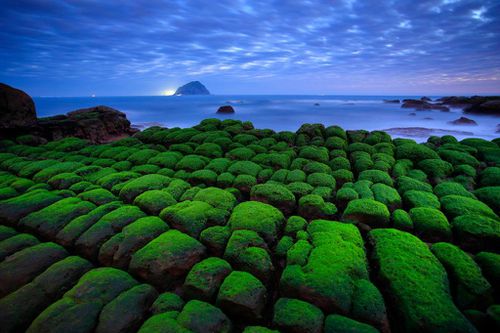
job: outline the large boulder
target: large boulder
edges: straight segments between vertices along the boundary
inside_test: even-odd
[[[37,120],[34,102],[30,96],[23,91],[9,86],[0,82],[0,128],[30,127],[36,125]]]
[[[174,94],[174,95],[178,96],[183,95],[210,95],[210,93],[208,90],[201,82],[197,81],[192,81],[178,88]]]

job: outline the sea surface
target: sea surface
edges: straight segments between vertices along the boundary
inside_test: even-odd
[[[197,124],[205,118],[236,119],[253,122],[256,128],[269,128],[277,131],[286,130],[296,131],[304,123],[321,123],[325,125],[338,125],[346,129],[384,130],[393,128],[422,127],[430,130],[398,130],[388,131],[395,137],[411,137],[419,141],[425,141],[429,135],[440,135],[451,134],[460,139],[467,137],[480,137],[490,140],[496,137],[500,137],[500,133],[495,133],[500,117],[479,115],[464,115],[478,122],[477,126],[448,124],[462,115],[462,109],[453,109],[449,112],[433,111],[416,111],[412,109],[404,109],[398,104],[383,103],[384,99],[420,98],[420,96],[356,96],[270,95],[212,95],[208,96],[148,96],[126,97],[34,97],[38,116],[43,117],[66,113],[76,109],[100,105],[106,105],[124,112],[132,123],[139,128],[145,128],[150,126],[179,127],[190,127]],[[231,115],[217,115],[216,111],[220,105],[232,105],[237,113]],[[431,96],[432,99],[440,96]]]

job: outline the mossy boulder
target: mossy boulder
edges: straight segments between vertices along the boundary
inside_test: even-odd
[[[110,302],[104,306],[99,315],[98,323],[95,329],[95,333],[130,332],[134,332],[138,330],[142,323],[143,319],[149,312],[149,308],[158,295],[158,292],[151,286],[147,284],[140,284],[129,289],[123,292]]]
[[[281,298],[274,304],[274,309],[273,324],[279,329],[285,332],[308,333],[318,333],[322,332],[324,316],[321,310],[309,303],[297,299]]]
[[[146,213],[152,215],[159,215],[161,211],[167,207],[175,205],[177,202],[170,193],[162,190],[150,190],[144,192],[136,197],[133,203]]]
[[[451,227],[445,215],[437,209],[426,207],[417,207],[411,209],[409,213],[412,221],[415,233],[418,237],[425,241],[432,242],[443,240],[451,240]]]
[[[425,182],[420,181],[407,176],[402,176],[397,179],[397,186],[399,193],[403,195],[406,191],[413,190],[423,191],[430,192],[432,193],[432,189],[433,190],[431,185]]]
[[[375,333],[380,332],[375,328],[367,324],[359,322],[350,318],[338,314],[334,314],[326,317],[325,324],[324,333],[347,333],[351,332],[362,333]]]
[[[145,175],[127,182],[120,191],[119,195],[121,199],[127,202],[132,202],[139,195],[149,190],[154,190],[161,189],[169,185],[171,181],[171,178],[155,174],[150,175]]]
[[[237,161],[232,164],[229,167],[227,171],[233,174],[234,175],[249,175],[255,177],[256,177],[262,168],[261,166],[253,162],[249,161]]]
[[[87,258],[96,259],[100,248],[107,240],[122,230],[126,226],[140,218],[147,216],[140,209],[134,206],[122,206],[108,213],[102,217],[85,231],[81,235],[75,242],[75,249]]]
[[[160,288],[164,288],[168,286],[173,282],[184,277],[194,265],[205,257],[206,248],[195,239],[177,230],[169,230],[151,241],[132,255],[129,268],[133,273],[152,284]]]
[[[214,227],[209,227],[202,231],[200,235],[200,241],[209,249],[210,253],[213,253],[214,255],[221,256],[223,253],[227,243],[231,235],[231,230],[226,226],[212,226]]]
[[[177,317],[177,322],[183,327],[194,333],[228,333],[232,331],[232,323],[220,309],[208,303],[196,300],[190,300],[184,307]]]
[[[71,187],[73,185],[83,180],[83,178],[78,175],[74,173],[66,172],[68,173],[61,173],[54,176],[50,178],[47,182],[52,188],[57,189],[67,189]]]
[[[385,172],[378,170],[364,170],[366,171],[362,171],[359,175],[358,180],[368,180],[372,182],[373,183],[381,183],[392,187],[393,185],[393,181],[389,174]]]
[[[372,258],[377,268],[375,275],[383,285],[386,298],[400,319],[396,325],[398,330],[409,332],[427,331],[458,332],[477,332],[472,325],[457,308],[453,302],[450,293],[445,270],[426,245],[416,237],[408,233],[393,229],[376,229],[369,232],[369,240],[373,247]]]
[[[299,200],[298,214],[303,217],[309,219],[333,219],[337,211],[337,207],[333,203],[329,202],[325,202],[321,196],[314,194],[310,194],[302,197]]]
[[[334,177],[332,175],[325,173],[312,173],[307,176],[307,183],[315,187],[321,186],[324,187],[328,187],[334,189],[335,189],[336,185],[336,181]]]
[[[39,244],[39,240],[35,237],[29,234],[21,233],[22,234],[17,234],[10,237],[6,239],[0,241],[0,262],[4,260],[7,257],[25,248]]]
[[[473,308],[480,309],[488,307],[493,302],[492,293],[492,287],[488,281],[484,278],[479,267],[469,255],[456,246],[449,243],[437,243],[432,245],[431,250],[445,268],[450,279],[450,285],[452,294],[458,307],[462,309],[469,309]]]
[[[407,143],[409,144],[404,144],[397,146],[395,154],[397,159],[408,159],[416,163],[423,160],[430,159],[439,159],[439,155],[433,150],[424,145]]]
[[[105,189],[100,188],[96,189],[93,189],[80,193],[77,197],[81,199],[82,200],[88,201],[96,205],[102,205],[118,200],[118,199],[114,194],[107,190]]]
[[[446,181],[439,184],[434,187],[434,194],[441,198],[448,195],[458,195],[474,199],[475,197],[471,192],[467,191],[463,185],[459,183],[450,181]]]
[[[474,191],[474,195],[481,201],[487,204],[492,210],[496,212],[500,212],[500,186],[487,186],[489,187],[484,187],[476,190]]]
[[[424,191],[414,190],[407,190],[403,195],[403,201],[405,206],[408,210],[412,208],[419,207],[427,207],[431,208],[440,209],[441,204],[437,197],[433,193]]]
[[[284,215],[276,208],[267,204],[255,201],[247,201],[236,206],[233,211],[228,222],[228,225],[233,231],[243,229],[248,230],[252,230],[258,233],[269,243],[276,241],[278,233],[284,224]]]
[[[216,294],[225,278],[231,273],[232,269],[231,265],[226,261],[217,257],[211,257],[201,261],[194,265],[192,269],[189,272],[183,284],[183,292],[187,299],[197,299],[209,302],[214,301]]]
[[[237,271],[233,271],[223,281],[218,293],[216,304],[227,314],[236,318],[251,321],[257,321],[262,318],[264,308],[266,304],[267,296],[267,290],[260,280],[247,272]]]
[[[474,252],[486,250],[487,251],[500,251],[500,224],[497,219],[492,218],[474,213],[458,216],[452,220],[453,231],[457,242],[462,249]]]
[[[500,186],[500,167],[488,167],[483,170],[480,174],[479,180],[479,184],[482,186]]]
[[[152,216],[147,217],[141,217],[134,222],[124,227],[121,232],[115,235],[105,242],[99,249],[98,260],[101,264],[127,270],[132,255],[138,250],[155,238],[170,229],[168,225],[159,218]]]
[[[369,199],[357,199],[348,203],[347,207],[344,212],[342,216],[342,220],[347,222],[354,223],[361,223],[377,227],[388,226],[390,219],[390,213],[387,207],[383,204],[377,201]]]
[[[490,283],[494,289],[496,298],[500,295],[500,287],[496,283],[500,278],[500,254],[495,253],[491,252],[479,252],[474,258],[475,261],[479,266],[483,275]]]
[[[232,210],[235,205],[236,205],[237,201],[235,197],[231,192],[227,191],[214,187],[207,187],[209,188],[202,189],[198,192],[196,194],[193,198],[193,200],[205,202],[211,205],[216,208],[223,210],[228,211]]]
[[[427,176],[431,178],[438,179],[445,178],[453,172],[453,167],[451,163],[444,161],[440,159],[424,159],[426,160],[419,161],[417,165],[421,170],[425,172]]]
[[[128,273],[112,268],[98,268],[89,271],[82,277],[74,287],[64,294],[62,298],[45,309],[32,323],[27,331],[32,333],[39,332],[51,332],[56,328],[61,331],[76,332],[92,332],[98,323],[99,314],[104,306],[123,292],[138,284]]]
[[[402,200],[399,194],[396,189],[385,184],[381,183],[375,183],[370,188],[373,194],[375,200],[387,206],[390,211],[394,211],[396,209],[400,208],[402,204]],[[358,198],[353,198],[356,199]]]
[[[285,186],[277,184],[262,184],[253,186],[250,193],[250,200],[263,202],[264,203],[269,204],[277,208],[287,215],[291,214],[294,210],[296,206],[296,202],[294,194],[288,189]]]
[[[404,231],[412,231],[414,226],[410,216],[405,210],[400,209],[396,209],[392,214],[392,226],[397,229]]]
[[[166,312],[173,311],[181,311],[184,306],[185,302],[181,297],[174,293],[170,292],[164,292],[158,296],[150,308],[150,311],[153,315]]]
[[[452,219],[458,216],[469,214],[481,215],[489,217],[494,219],[498,218],[494,211],[484,203],[478,200],[457,195],[448,195],[441,198],[441,203],[443,210],[448,217]]]

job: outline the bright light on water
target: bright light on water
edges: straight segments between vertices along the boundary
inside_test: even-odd
[[[161,93],[161,95],[166,96],[171,96],[175,93],[175,89],[165,89],[167,90],[163,90]]]

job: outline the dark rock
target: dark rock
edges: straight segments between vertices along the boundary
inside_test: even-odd
[[[479,104],[472,105],[470,106],[465,108],[464,111],[466,113],[490,114],[496,115],[500,115],[500,98],[496,100],[492,100]]]
[[[318,103],[314,103],[314,106],[320,106],[320,104]]]
[[[471,119],[464,117],[460,117],[460,118],[453,121],[451,121],[448,123],[455,125],[473,125],[477,126],[477,122]]]
[[[416,113],[412,112],[413,113],[409,113],[410,116],[416,116]]]
[[[433,120],[433,118],[431,117],[425,117],[422,119],[427,120]]]
[[[403,104],[400,106],[403,108],[413,108],[420,111],[423,110],[435,110],[444,111],[446,112],[450,110],[447,106],[440,104],[435,104],[422,100],[409,99],[405,99],[404,101],[403,99]]]
[[[227,105],[219,107],[216,113],[221,114],[230,114],[235,113],[235,111],[233,107],[229,105]]]
[[[28,127],[36,125],[37,120],[34,102],[30,96],[24,92],[4,84],[0,83],[0,128],[5,128]]]
[[[496,133],[500,133],[500,124],[497,124],[496,129]]]
[[[384,103],[399,104],[400,102],[400,100],[398,99],[391,100],[385,99],[383,101]]]
[[[181,95],[210,95],[210,93],[208,90],[201,82],[197,81],[192,81],[182,86],[177,89],[174,95],[178,96]]]
[[[423,97],[419,100],[429,102],[433,100],[429,98],[424,96],[425,97]]]

